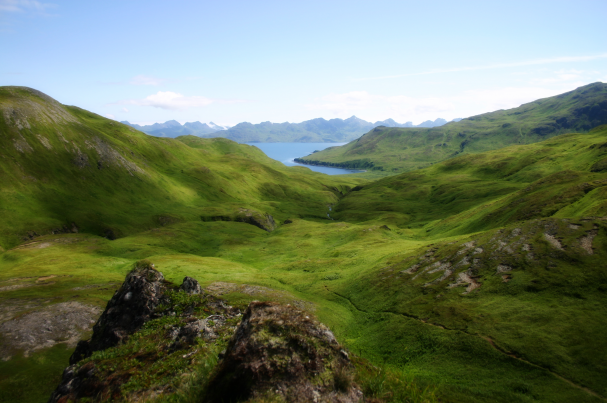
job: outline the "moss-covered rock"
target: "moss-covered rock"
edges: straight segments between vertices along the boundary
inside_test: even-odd
[[[362,398],[362,393],[352,380],[354,368],[350,361],[347,353],[341,347],[329,329],[305,312],[291,306],[268,302],[251,302],[240,325],[232,338],[225,354],[208,386],[204,402],[241,401],[256,401],[272,395],[277,401],[297,402],[357,402]]]

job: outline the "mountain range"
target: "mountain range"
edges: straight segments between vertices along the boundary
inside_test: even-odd
[[[175,120],[170,120],[163,123],[155,123],[151,125],[140,125],[131,123],[127,121],[122,121],[121,123],[126,124],[143,132],[152,136],[174,138],[183,135],[191,135],[202,136],[222,130],[225,130],[229,128],[228,126],[219,126],[212,122],[206,123],[202,123],[198,121],[194,122],[187,122],[183,125]]]
[[[322,118],[313,119],[299,123],[292,123],[286,122],[282,123],[264,122],[257,124],[243,122],[231,127],[220,126],[213,123],[189,122],[182,125],[173,119],[164,123],[156,123],[152,125],[142,126],[125,121],[121,122],[137,129],[147,134],[159,137],[169,137],[173,138],[184,135],[193,135],[201,137],[222,137],[242,143],[253,142],[347,142],[357,138],[375,127],[381,126],[410,128],[414,127],[425,128],[437,127],[448,123],[445,119],[439,118],[434,121],[428,120],[418,125],[408,122],[402,124],[390,119],[373,123],[353,116],[347,119],[334,119],[326,120]],[[453,119],[458,122],[461,119]]]

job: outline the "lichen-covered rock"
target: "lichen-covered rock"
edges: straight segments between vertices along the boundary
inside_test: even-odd
[[[266,302],[251,302],[240,324],[230,342],[224,356],[208,386],[204,401],[209,403],[229,401],[242,401],[280,395],[281,401],[294,402],[359,402],[363,394],[353,381],[353,367],[347,355],[328,328],[315,320],[306,313],[289,305],[284,306],[276,303]]]
[[[180,285],[180,290],[181,290],[189,294],[199,294],[203,293],[202,288],[198,282],[198,281],[190,277],[186,276],[183,281],[181,287]]]
[[[89,341],[80,341],[70,359],[70,364],[74,364],[83,359],[90,356],[93,352],[117,345],[129,335],[140,329],[143,324],[150,319],[156,308],[165,289],[163,274],[154,269],[154,265],[145,260],[137,263],[135,268],[127,275],[125,281],[109,302],[105,310],[93,328],[93,335]]]
[[[177,387],[182,384],[184,375],[191,375],[198,367],[194,362],[207,359],[227,344],[242,316],[240,310],[211,295],[204,293],[195,279],[186,277],[180,287],[164,280],[162,273],[156,271],[150,262],[140,261],[127,276],[121,288],[116,293],[97,322],[91,341],[81,341],[71,359],[70,366],[64,371],[62,382],[52,394],[49,403],[64,403],[85,400],[89,402],[122,401],[148,401],[157,395],[174,393]],[[125,387],[130,382],[131,386]]]

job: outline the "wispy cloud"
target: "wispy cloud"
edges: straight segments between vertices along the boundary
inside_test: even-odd
[[[57,5],[49,3],[43,3],[38,1],[32,0],[0,0],[0,12],[10,12],[17,13],[32,12],[43,15],[49,15],[47,10],[58,7]]]
[[[529,82],[534,85],[540,84],[541,85],[545,84],[549,84],[569,82],[576,81],[581,82],[588,81],[589,78],[596,76],[597,72],[588,72],[579,70],[571,69],[568,70],[562,69],[561,70],[555,71],[551,73],[545,73],[540,77],[531,78]]]
[[[425,75],[458,72],[484,70],[504,68],[517,67],[558,63],[581,62],[607,58],[607,53],[597,55],[562,57],[539,59],[515,62],[501,63],[473,66],[461,67],[445,69],[436,69],[420,72],[383,76],[362,78],[354,79],[354,81],[377,80],[398,78]]]
[[[157,86],[165,82],[169,81],[170,80],[144,75],[138,75],[134,77],[129,81],[129,84],[136,85],[146,85]]]
[[[355,114],[366,120],[377,121],[392,118],[401,123],[408,121],[419,123],[426,120],[433,120],[439,117],[448,119],[471,116],[500,109],[509,109],[537,99],[556,95],[572,88],[556,89],[550,89],[534,86],[525,87],[506,87],[481,90],[471,90],[450,96],[440,97],[413,97],[404,95],[388,96],[373,94],[363,91],[356,91],[339,94],[329,94],[304,106],[309,110],[319,111],[337,117],[345,118]]]
[[[169,91],[160,91],[155,94],[150,95],[143,99],[135,99],[118,101],[116,104],[130,105],[147,106],[170,110],[181,110],[199,107],[204,107],[214,103],[226,104],[230,104],[248,102],[245,100],[238,100],[214,99],[201,96],[185,96],[181,94]]]
[[[368,119],[370,115],[375,120],[383,120],[389,117],[396,119],[416,120],[422,120],[445,116],[451,112],[455,107],[452,100],[448,98],[418,97],[419,98],[402,95],[390,96],[371,94],[366,91],[353,91],[348,93],[338,94],[330,94],[318,99],[313,103],[305,105],[306,109],[328,112],[335,116],[346,117],[359,113],[363,114]]]

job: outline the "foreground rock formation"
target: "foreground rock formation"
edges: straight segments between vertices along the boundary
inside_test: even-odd
[[[49,399],[51,403],[60,403],[80,401],[95,402],[115,400],[152,401],[174,394],[175,401],[190,400],[209,402],[263,401],[267,398],[288,402],[357,402],[363,400],[363,394],[354,381],[354,368],[347,353],[336,340],[331,331],[304,311],[293,306],[267,302],[251,302],[243,316],[239,309],[228,305],[222,300],[205,293],[195,279],[187,277],[179,287],[165,280],[149,261],[140,261],[127,276],[123,284],[110,301],[94,327],[91,339],[80,342],[70,359],[70,366],[65,369],[62,381]]]

